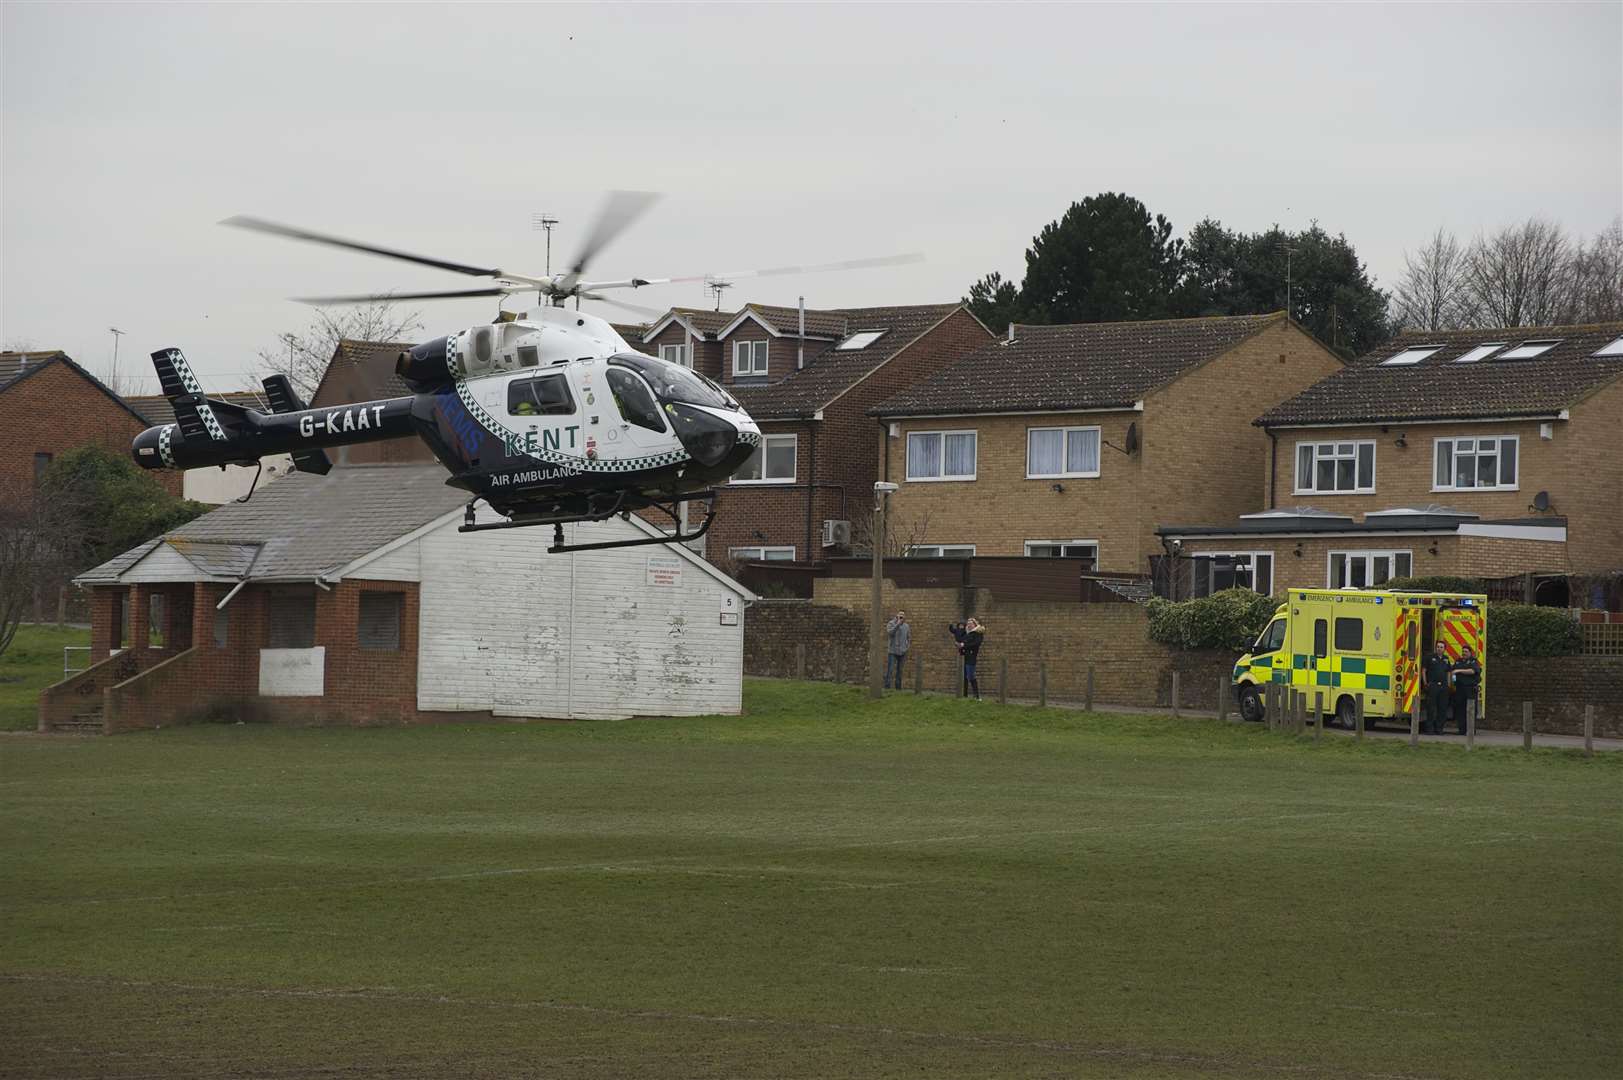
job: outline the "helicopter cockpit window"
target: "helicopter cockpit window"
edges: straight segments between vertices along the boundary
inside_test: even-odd
[[[732,410],[740,408],[737,401],[717,384],[689,368],[637,354],[620,354],[611,358],[611,364],[625,366],[637,371],[646,379],[660,402],[679,402]]]
[[[658,407],[648,389],[638,377],[631,372],[610,367],[607,373],[606,378],[618,409],[624,420],[632,424],[662,433],[666,430]]]
[[[575,411],[565,377],[561,373],[526,379],[516,380],[508,384],[508,411],[511,416],[569,415]]]

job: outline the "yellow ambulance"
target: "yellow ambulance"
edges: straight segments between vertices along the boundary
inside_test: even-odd
[[[1353,727],[1357,697],[1364,699],[1366,723],[1407,716],[1419,696],[1421,664],[1439,639],[1451,659],[1458,660],[1468,645],[1482,664],[1479,712],[1484,712],[1488,683],[1486,595],[1399,592],[1352,589],[1291,589],[1249,652],[1234,665],[1232,680],[1240,711],[1248,721],[1264,718],[1264,685],[1271,682],[1306,691],[1310,704],[1316,691],[1324,691],[1324,711],[1346,727]]]

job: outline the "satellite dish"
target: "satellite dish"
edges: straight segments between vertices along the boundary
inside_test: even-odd
[[[1550,506],[1550,499],[1547,491],[1539,491],[1534,497],[1532,506],[1536,511],[1543,512],[1549,510]]]
[[[1124,441],[1126,452],[1130,455],[1137,453],[1139,448],[1139,440],[1136,426],[1136,422],[1129,424]]]

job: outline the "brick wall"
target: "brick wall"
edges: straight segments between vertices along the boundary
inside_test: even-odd
[[[1142,412],[1120,411],[906,420],[889,446],[889,478],[904,485],[891,504],[898,526],[916,528],[927,520],[930,543],[975,544],[978,555],[1021,555],[1028,540],[1093,540],[1099,544],[1099,566],[1104,572],[1143,573],[1161,548],[1153,530],[1160,525],[1176,523],[1219,523],[1263,507],[1255,480],[1265,469],[1268,439],[1250,423],[1258,412],[1295,394],[1339,368],[1339,361],[1296,327],[1279,322],[1147,398]],[[1098,426],[1101,440],[1099,477],[1027,479],[1027,432],[1033,427]],[[975,430],[978,434],[976,479],[969,481],[906,482],[906,433],[929,430]],[[1136,425],[1142,448],[1133,456],[1122,453],[1129,425]]]
[[[1601,657],[1491,657],[1491,683],[1485,724],[1492,729],[1520,731],[1523,701],[1534,703],[1534,729],[1539,732],[1581,735],[1585,705],[1596,707],[1595,736],[1623,737],[1623,658]]]
[[[0,394],[0,485],[33,487],[36,453],[57,455],[88,445],[99,445],[119,455],[128,455],[133,438],[149,426],[66,363],[51,362],[43,369],[20,380]],[[175,470],[156,470],[146,474],[172,495],[182,494],[184,474]]]
[[[424,719],[417,711],[418,587],[415,583],[350,580],[316,593],[315,644],[325,648],[324,696],[259,698],[259,654],[266,641],[267,586],[249,586],[234,596],[224,612],[225,645],[215,644],[216,606],[231,586],[204,582],[190,586],[135,586],[126,591],[132,608],[132,642],[126,643],[147,675],[107,690],[105,713],[108,732],[128,731],[219,716],[280,722],[352,724],[404,723]],[[358,612],[361,594],[372,590],[402,594],[400,649],[387,652],[361,649],[358,638]],[[147,648],[140,636],[148,596],[159,589],[171,598],[169,618],[174,626],[190,621],[190,639],[173,630],[165,649]],[[114,597],[125,589],[96,586],[92,603],[92,656],[103,659],[112,637]]]
[[[718,382],[723,381],[723,348],[719,342],[695,335],[690,342],[686,328],[674,321],[646,344],[637,339],[629,343],[638,350],[652,356],[660,356],[659,349],[661,345],[693,345],[693,369]],[[726,359],[730,369],[730,349]]]
[[[833,679],[837,674],[847,682],[860,682],[867,678],[867,620],[850,609],[802,600],[759,600],[750,608],[746,622],[744,662],[746,673],[793,677],[798,675],[800,650],[804,650],[806,679]]]
[[[1567,517],[1569,556],[1573,572],[1604,571],[1623,567],[1623,503],[1614,494],[1623,484],[1623,457],[1617,453],[1616,432],[1623,424],[1623,382],[1606,388],[1570,411],[1569,421],[1550,421],[1552,438],[1541,437],[1541,421],[1506,421],[1487,423],[1418,423],[1279,430],[1275,503],[1279,506],[1307,504],[1359,518],[1368,511],[1434,502],[1479,515],[1484,520],[1536,517],[1530,507],[1537,492],[1548,491],[1553,514]],[[1518,436],[1518,488],[1504,491],[1434,490],[1435,439],[1502,435]],[[1364,440],[1375,442],[1375,490],[1373,494],[1295,494],[1295,464],[1297,443]],[[1401,436],[1407,445],[1395,445]]]

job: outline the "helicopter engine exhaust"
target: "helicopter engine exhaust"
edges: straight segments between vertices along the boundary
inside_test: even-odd
[[[451,372],[447,359],[447,337],[441,337],[401,352],[398,356],[395,369],[397,375],[413,389],[419,392],[426,392],[451,383],[457,377]]]

